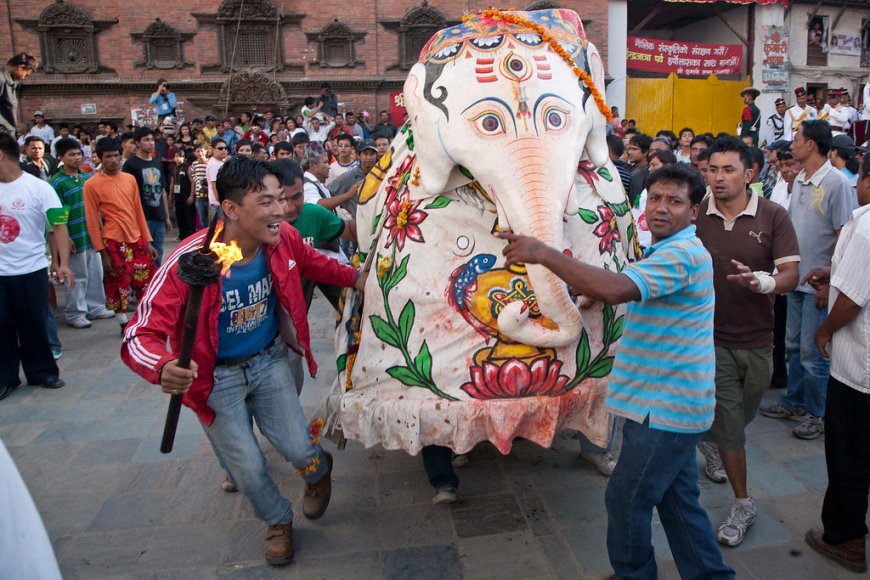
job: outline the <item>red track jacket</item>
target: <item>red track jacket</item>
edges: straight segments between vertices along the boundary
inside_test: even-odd
[[[204,229],[183,241],[159,269],[150,284],[144,297],[126,328],[121,349],[122,360],[135,372],[151,383],[158,384],[162,366],[178,357],[166,350],[167,337],[173,352],[178,352],[183,328],[184,311],[189,287],[178,279],[175,269],[179,256],[202,246],[208,230]],[[324,256],[303,243],[297,230],[285,222],[281,226],[279,242],[264,248],[278,302],[277,309],[281,337],[290,348],[305,356],[311,375],[315,375],[317,367],[311,352],[306,308],[300,277],[337,286],[353,286],[357,275],[356,270]],[[221,285],[220,281],[205,287],[192,359],[198,364],[198,375],[182,402],[194,411],[203,422],[210,425],[214,419],[214,411],[206,405],[213,386],[213,378],[218,346],[218,320],[220,307]]]

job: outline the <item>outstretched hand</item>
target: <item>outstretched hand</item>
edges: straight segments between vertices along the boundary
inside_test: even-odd
[[[505,232],[497,232],[495,236],[505,240],[509,243],[503,248],[502,252],[506,259],[506,265],[510,265],[518,263],[539,264],[544,260],[551,248],[542,242],[529,236],[523,236]]]
[[[725,277],[728,281],[733,282],[754,292],[760,292],[760,284],[758,278],[750,268],[744,264],[732,258],[731,263],[736,267],[738,274],[730,274]]]

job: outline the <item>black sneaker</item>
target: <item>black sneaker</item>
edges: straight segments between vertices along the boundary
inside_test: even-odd
[[[0,387],[0,400],[7,398],[13,392],[17,385],[9,385]]]
[[[44,380],[38,383],[31,384],[31,386],[36,386],[45,388],[50,389],[57,389],[61,388],[65,386],[65,382],[57,377],[49,377]]]

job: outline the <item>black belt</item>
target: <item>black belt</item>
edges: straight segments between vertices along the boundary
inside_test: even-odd
[[[217,359],[215,365],[216,366],[238,366],[247,362],[271,348],[275,345],[278,339],[278,335],[277,335],[271,342],[258,352],[248,356],[229,359]]]

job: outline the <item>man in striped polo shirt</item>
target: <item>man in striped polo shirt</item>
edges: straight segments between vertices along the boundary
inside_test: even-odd
[[[66,322],[76,329],[90,328],[92,325],[89,319],[102,319],[111,318],[115,315],[105,307],[105,294],[102,283],[103,277],[103,270],[100,257],[94,250],[88,233],[84,206],[83,185],[91,175],[81,172],[79,168],[83,158],[81,144],[76,140],[68,137],[55,141],[55,148],[59,159],[63,164],[57,172],[50,178],[50,182],[60,198],[62,204],[69,209],[69,219],[67,226],[71,242],[71,250],[69,265],[76,283],[67,293],[67,303],[64,312]]]
[[[540,263],[565,280],[577,294],[610,304],[628,302],[623,335],[609,382],[607,403],[612,413],[626,418],[620,459],[609,482],[605,497],[608,511],[607,543],[610,561],[618,578],[656,578],[657,572],[651,537],[652,509],[657,508],[681,577],[693,578],[734,578],[734,571],[723,563],[707,513],[700,505],[695,447],[713,422],[715,354],[713,340],[714,302],[712,260],[696,234],[694,224],[706,187],[702,175],[680,163],[651,172],[647,180],[646,213],[653,243],[645,252],[644,259],[616,273],[582,263],[531,237],[499,234],[510,243],[503,251],[508,263]]]

